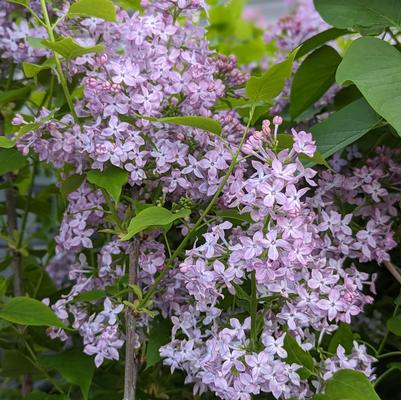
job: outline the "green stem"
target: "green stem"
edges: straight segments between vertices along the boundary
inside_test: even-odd
[[[145,295],[138,308],[145,307],[157,290],[161,281],[167,273],[172,267],[175,259],[185,247],[194,233],[202,223],[218,199],[234,169],[237,164],[237,161],[243,145],[248,134],[255,109],[254,105],[250,111],[249,120],[245,129],[237,150],[227,171],[215,194],[195,224],[187,235],[183,239],[172,255],[167,261],[164,267],[156,278],[154,282]]]
[[[379,347],[377,351],[378,356],[380,356],[381,352],[382,352],[389,335],[389,330],[387,329],[386,333],[383,338],[379,345]],[[399,304],[398,306],[397,304],[393,313],[393,317],[396,316],[397,313],[399,308]]]
[[[377,378],[377,379],[374,384],[374,387],[376,387],[389,375],[394,371],[398,369],[399,368],[390,368]]]
[[[251,280],[251,300],[250,305],[251,327],[251,333],[250,331],[251,339],[251,349],[252,351],[256,351],[257,347],[257,294],[256,275],[255,271],[252,271]]]
[[[69,107],[72,115],[75,120],[77,123],[78,119],[68,87],[66,79],[63,72],[60,60],[57,53],[53,51],[54,58],[55,60],[57,73],[60,84],[61,85]],[[42,12],[44,17],[46,29],[48,33],[49,39],[52,43],[56,42],[54,34],[51,23],[49,17],[45,0],[40,0]]]
[[[17,245],[17,249],[20,249],[22,245],[26,228],[29,212],[30,206],[32,201],[34,185],[37,172],[37,167],[38,161],[36,160],[35,159],[32,170],[32,174],[29,187],[28,192],[26,203],[20,229]]]
[[[380,355],[376,358],[381,359],[397,356],[401,356],[401,351],[395,351],[393,352],[385,353]]]
[[[48,381],[52,383],[55,388],[62,394],[65,394],[64,390],[58,385],[50,375],[39,363],[39,361],[35,353],[29,344],[24,336],[16,327],[12,325],[12,327],[15,331],[21,338],[23,342],[31,357],[33,363],[46,377]]]

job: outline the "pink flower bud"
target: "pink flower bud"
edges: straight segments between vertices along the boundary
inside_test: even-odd
[[[253,149],[251,145],[247,143],[245,143],[242,148],[242,152],[248,155],[253,153]]]
[[[108,61],[108,57],[107,54],[103,54],[96,56],[96,61],[99,65],[103,65]]]
[[[271,133],[270,122],[269,120],[264,120],[262,124],[262,130],[263,134],[267,137],[269,137]]]
[[[25,123],[25,121],[23,117],[19,114],[16,114],[14,118],[12,120],[12,124],[15,125],[20,125]]]
[[[96,78],[91,77],[89,78],[88,78],[86,82],[88,87],[92,88],[96,88],[97,86],[97,82]]]
[[[273,119],[273,124],[278,126],[282,124],[283,122],[283,118],[280,116],[275,116]]]

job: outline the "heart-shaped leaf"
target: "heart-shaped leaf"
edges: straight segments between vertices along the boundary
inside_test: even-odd
[[[4,304],[0,310],[0,318],[13,323],[28,326],[52,326],[65,329],[67,328],[53,312],[50,308],[43,303],[35,299],[27,297],[14,297]]]
[[[338,68],[336,77],[338,84],[343,84],[350,81],[354,83],[375,111],[382,116],[401,134],[401,53],[388,43],[376,38],[369,37],[365,37],[357,40],[351,45]]]
[[[115,202],[118,202],[122,191],[122,187],[127,183],[128,179],[128,172],[120,168],[113,166],[108,166],[104,171],[96,170],[92,170],[87,173],[87,178],[89,182],[101,188],[105,189],[108,194],[113,198]]]
[[[131,219],[127,232],[128,233],[121,238],[123,241],[131,239],[135,235],[140,232],[150,228],[159,227],[164,227],[169,225],[178,219],[184,218],[190,215],[190,210],[186,209],[181,210],[177,213],[173,213],[169,210],[161,207],[152,206],[145,209],[138,213],[135,217]]]
[[[102,19],[113,22],[117,21],[116,20],[116,11],[112,1],[108,0],[79,0],[72,4],[69,9],[68,14],[69,17],[94,17]]]
[[[71,37],[64,37],[54,42],[46,40],[41,41],[46,47],[63,56],[67,61],[72,59],[86,54],[104,52],[104,46],[100,44],[93,46],[88,47],[84,47],[75,42]]]

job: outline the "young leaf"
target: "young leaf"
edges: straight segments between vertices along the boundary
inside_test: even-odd
[[[48,369],[55,369],[61,374],[66,381],[80,387],[83,398],[86,400],[88,399],[89,390],[93,377],[95,369],[95,365],[92,359],[78,350],[72,350],[60,354],[40,357],[39,361],[42,366]]]
[[[17,377],[25,374],[29,374],[33,375],[37,377],[43,377],[43,373],[38,366],[33,363],[30,359],[18,350],[5,350],[2,355],[2,368],[1,375],[4,377]]]
[[[298,69],[294,76],[291,89],[290,102],[290,114],[293,119],[299,115],[323,96],[326,92],[335,82],[335,76],[337,68],[342,59],[335,49],[326,45],[317,49],[307,57]]]
[[[27,63],[23,63],[22,65],[24,73],[27,78],[31,78],[35,76],[40,72],[43,70],[54,68],[55,64],[54,58],[51,58],[46,60],[43,64],[38,65],[38,64]]]
[[[122,187],[127,183],[128,179],[128,172],[124,170],[114,166],[108,166],[104,171],[96,170],[92,170],[87,173],[87,178],[89,182],[97,186],[106,190],[109,195],[113,198],[115,202],[118,202],[122,191]]]
[[[17,149],[13,148],[0,148],[0,175],[16,170],[21,169],[26,163],[26,159]]]
[[[80,187],[86,176],[82,175],[75,174],[70,176],[65,180],[60,183],[60,191],[63,196],[66,197],[71,193],[76,190]]]
[[[290,77],[295,56],[298,50],[294,50],[285,61],[274,65],[265,73],[260,77],[256,77],[254,76],[250,78],[246,85],[246,94],[252,102],[257,102],[262,100],[269,101],[278,96],[283,89],[286,80]]]
[[[359,99],[333,114],[324,121],[313,126],[310,130],[316,142],[318,150],[325,159],[347,146],[351,144],[364,135],[379,124],[380,118],[364,99]]]
[[[35,390],[29,394],[25,397],[24,396],[24,400],[70,400],[68,396],[66,395],[58,395],[50,394],[38,391]]]
[[[82,292],[72,300],[72,303],[83,302],[90,302],[104,298],[107,296],[107,292],[104,290],[99,289],[95,289],[90,291]]]
[[[342,345],[348,355],[352,352],[354,336],[350,325],[343,323],[341,323],[339,327],[335,332],[331,339],[328,350],[330,353],[335,354],[337,350],[338,345]]]
[[[48,48],[63,56],[66,60],[70,60],[76,57],[91,53],[98,53],[104,51],[104,46],[100,44],[94,46],[88,47],[81,47],[78,43],[74,42],[71,37],[64,37],[54,42],[49,41],[47,40],[43,40],[42,43]]]
[[[249,302],[251,301],[250,295],[238,284],[234,283],[233,285],[234,285],[236,292],[236,296],[240,299]]]
[[[314,400],[380,400],[371,383],[367,377],[363,373],[352,370],[340,370],[335,373],[331,379],[326,382],[324,394],[315,396]]]
[[[325,21],[336,28],[354,28],[359,26],[364,27],[373,27],[375,30],[381,28],[381,30],[386,27],[392,26],[397,27],[401,27],[401,2],[397,0],[314,0],[315,7]],[[379,35],[380,29],[377,33]]]
[[[52,326],[65,329],[66,327],[47,305],[35,299],[27,297],[15,297],[11,299],[0,308],[0,318],[13,323],[28,326]]]
[[[116,11],[112,1],[108,0],[79,0],[70,6],[67,16],[71,18],[76,17],[94,17],[102,19],[113,22],[116,22]]]
[[[219,135],[221,134],[222,128],[220,122],[214,119],[200,116],[190,116],[168,117],[164,117],[160,118],[152,117],[148,116],[138,115],[138,117],[149,121],[180,125],[193,127],[197,128]]]
[[[397,316],[390,318],[387,322],[387,327],[389,330],[390,331],[397,336],[401,336],[401,315],[397,315]]]
[[[153,206],[145,209],[138,213],[135,217],[131,219],[128,229],[127,234],[120,239],[124,241],[131,239],[135,235],[140,232],[149,228],[160,227],[164,227],[169,225],[177,219],[184,218],[190,215],[190,210],[184,209],[176,213],[172,213],[172,212],[162,207]]]
[[[49,121],[54,117],[55,111],[52,111],[45,117],[37,121],[32,123],[21,124],[17,132],[15,132],[16,141],[17,141],[27,133],[38,129],[42,127],[42,125]]]
[[[29,6],[29,1],[31,0],[5,0],[8,2],[21,5],[27,7]]]
[[[284,348],[287,352],[287,357],[285,360],[287,364],[295,363],[304,367],[298,371],[301,378],[306,379],[310,376],[314,369],[314,362],[312,356],[307,352],[303,350],[294,338],[287,333],[284,340]]]
[[[25,87],[9,90],[4,92],[0,92],[0,104],[5,104],[10,102],[28,98],[33,88],[33,85],[26,85]]]
[[[346,29],[331,28],[319,33],[303,42],[300,47],[296,55],[295,59],[299,59],[307,54],[312,51],[330,41],[334,40],[351,32]]]
[[[160,317],[156,317],[152,322],[151,329],[149,336],[149,340],[147,344],[146,353],[146,364],[148,368],[158,363],[161,359],[159,351],[160,347],[168,343],[171,335],[171,325],[169,321]]]
[[[336,78],[339,85],[349,81],[353,82],[376,112],[382,116],[401,134],[401,53],[388,43],[376,38],[370,37],[364,37],[355,41],[348,50],[338,68]],[[400,10],[399,14],[401,15],[401,2],[399,2],[400,6]]]
[[[13,148],[16,144],[16,142],[15,141],[3,136],[0,136],[0,148],[3,148],[8,149]]]

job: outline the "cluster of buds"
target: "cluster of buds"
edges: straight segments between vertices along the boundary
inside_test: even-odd
[[[263,147],[263,143],[265,143],[270,147],[275,147],[277,143],[277,135],[279,127],[283,122],[283,118],[279,116],[274,116],[273,121],[274,129],[272,133],[271,123],[270,120],[264,120],[262,124],[262,131],[254,131],[247,140],[242,149],[243,152],[248,155],[253,154],[259,150]]]

